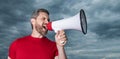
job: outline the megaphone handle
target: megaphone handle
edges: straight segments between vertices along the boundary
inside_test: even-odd
[[[63,30],[61,29],[56,29],[54,30],[56,34],[59,30]]]
[[[66,42],[66,41],[60,40],[60,42],[63,46]],[[53,31],[55,31],[56,34],[60,29],[57,29]],[[62,29],[61,28],[61,30],[62,30]]]

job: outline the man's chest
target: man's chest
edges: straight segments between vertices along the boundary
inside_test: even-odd
[[[23,59],[53,59],[54,57],[54,50],[51,50],[55,48],[54,47],[50,45],[46,44],[41,44],[35,43],[33,44],[23,44],[19,45],[19,49],[18,47],[17,50],[16,54],[18,58]]]

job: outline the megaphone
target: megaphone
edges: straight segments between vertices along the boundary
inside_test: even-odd
[[[47,25],[47,29],[50,30],[54,30],[56,32],[59,30],[63,30],[72,29],[81,31],[84,35],[85,34],[87,33],[87,22],[85,13],[83,9],[81,9],[79,13],[74,16],[64,19],[58,20],[57,21],[49,22]]]

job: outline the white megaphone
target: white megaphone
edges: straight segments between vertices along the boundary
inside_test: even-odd
[[[58,30],[62,30],[73,29],[78,30],[82,32],[84,33],[82,34],[86,34],[87,32],[87,22],[85,13],[83,9],[81,9],[79,13],[76,15],[72,17],[65,19],[55,21],[51,22],[50,21],[47,25],[47,29],[50,30],[54,30],[56,33]]]

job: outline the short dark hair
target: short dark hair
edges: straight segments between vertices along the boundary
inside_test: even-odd
[[[31,18],[36,18],[39,14],[39,12],[44,12],[48,14],[49,16],[49,14],[48,10],[42,8],[40,9],[36,9],[38,10],[33,11]]]

